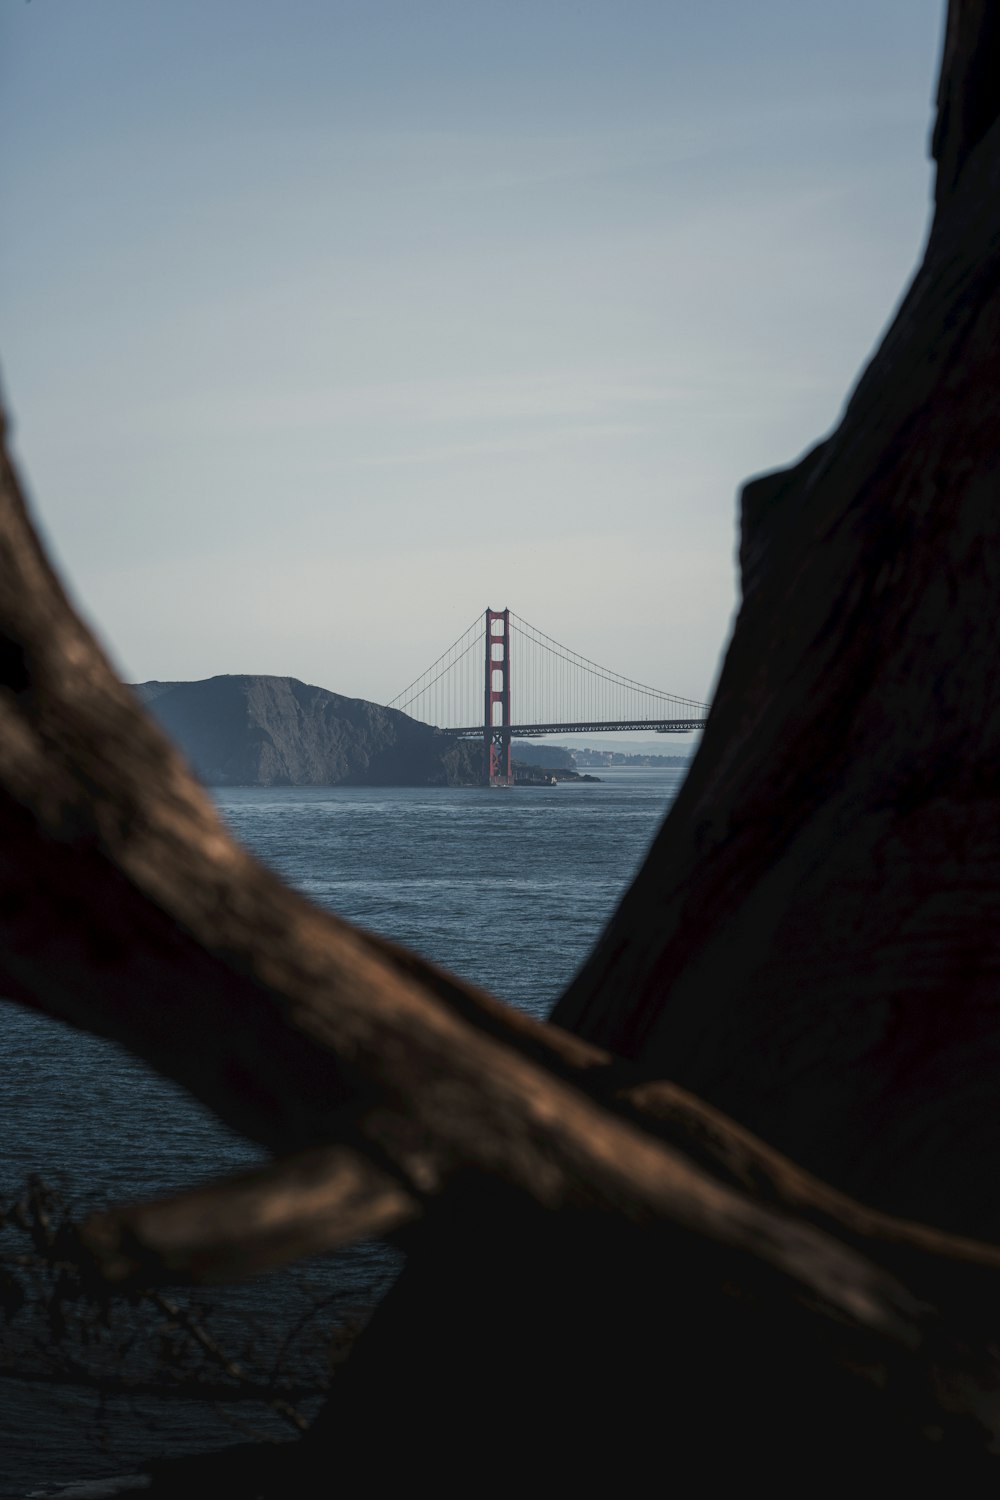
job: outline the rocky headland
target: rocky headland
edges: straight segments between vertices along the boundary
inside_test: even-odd
[[[286,677],[258,675],[222,675],[199,681],[166,682],[154,681],[134,685],[136,693],[189,760],[200,780],[207,785],[471,785],[480,781],[482,750],[478,743],[457,740],[398,711]]]

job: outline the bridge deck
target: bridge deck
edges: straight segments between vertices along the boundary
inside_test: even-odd
[[[629,719],[595,722],[568,722],[549,724],[515,725],[510,726],[511,739],[523,739],[555,734],[565,734],[623,732],[650,730],[659,734],[691,732],[703,727],[705,718],[687,718],[683,719]],[[485,727],[481,724],[472,727],[446,728],[441,731],[454,737],[472,738],[482,738]]]

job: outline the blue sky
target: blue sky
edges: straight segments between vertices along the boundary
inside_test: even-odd
[[[58,560],[126,677],[176,679],[233,671],[288,673],[349,694],[387,699],[435,658],[481,609],[506,605],[582,654],[680,694],[701,699],[711,686],[737,594],[733,563],[737,487],[749,474],[790,461],[828,429],[902,290],[925,236],[931,180],[927,149],[942,17],[939,0],[701,0],[356,0],[0,0],[0,360],[21,463]]]

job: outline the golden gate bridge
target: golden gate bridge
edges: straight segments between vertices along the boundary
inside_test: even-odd
[[[704,725],[708,705],[641,684],[575,653],[510,611],[487,609],[445,652],[387,705],[459,738],[482,738],[484,780],[492,786],[512,785],[511,740],[555,734],[622,732],[647,729],[658,733],[685,733]]]

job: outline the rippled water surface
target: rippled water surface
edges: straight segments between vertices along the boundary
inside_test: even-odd
[[[544,1017],[582,959],[636,869],[680,783],[676,771],[608,770],[599,783],[564,783],[555,788],[465,789],[234,788],[214,792],[233,834],[318,904],[411,947],[536,1016]],[[86,1205],[162,1192],[247,1166],[260,1156],[256,1148],[223,1128],[182,1093],[106,1043],[6,1005],[0,1066],[0,1098],[5,1126],[0,1192],[6,1198],[32,1173],[66,1180]],[[89,1390],[0,1380],[0,1493],[13,1496],[49,1483],[126,1470],[146,1455],[202,1448],[242,1439],[230,1416],[197,1402],[115,1399],[105,1405],[103,1426],[95,1425],[97,1398]],[[294,1316],[307,1285],[337,1292],[344,1306],[369,1304],[394,1273],[394,1258],[379,1245],[361,1248],[212,1297],[226,1319],[256,1318],[276,1326]]]

